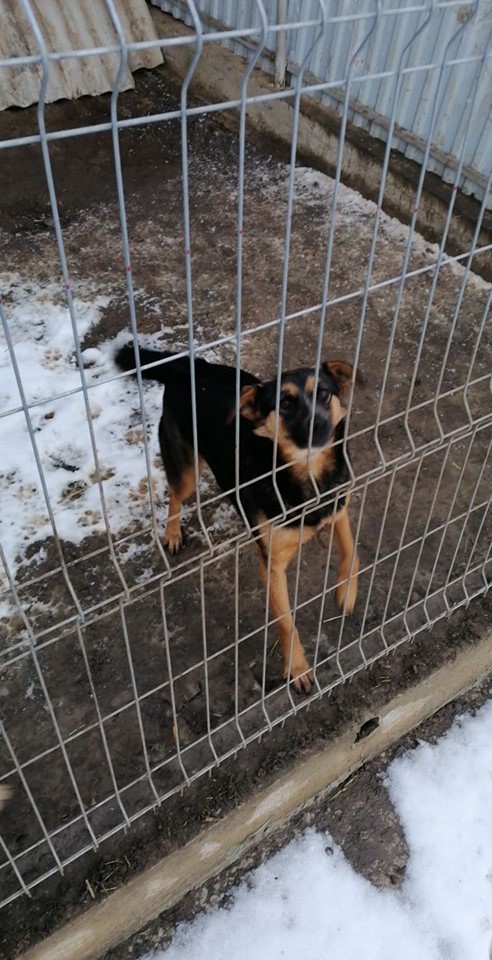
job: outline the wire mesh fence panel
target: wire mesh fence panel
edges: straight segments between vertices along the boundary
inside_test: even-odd
[[[22,0],[28,54],[0,59],[0,76],[28,69],[38,82],[37,106],[0,115],[2,247],[1,344],[0,786],[14,795],[1,814],[0,901],[4,907],[164,804],[205,774],[416,636],[486,593],[492,579],[490,286],[477,272],[490,200],[491,175],[481,172],[472,241],[452,256],[447,243],[462,185],[471,182],[470,135],[490,113],[490,3],[362,4],[359,12],[343,13],[338,3],[287,4],[287,22],[277,20],[277,5],[256,0],[249,22],[219,28],[193,0],[178,6],[189,28],[135,40],[113,0],[101,3],[115,40],[89,49],[54,49],[38,6]],[[376,201],[366,200],[344,182],[344,156],[361,88],[386,111]],[[419,211],[451,88],[463,75],[467,93],[453,128],[452,182],[439,245],[420,235]],[[409,101],[417,89],[426,106],[408,226],[385,213],[389,172],[404,120],[419,105]],[[339,112],[338,155],[333,178],[298,163],[306,94],[335,98]],[[104,58],[112,87],[109,95],[48,105],[51,71]],[[221,41],[240,51],[228,99],[197,98],[195,82],[205,55]],[[248,133],[249,112],[259,105],[289,107],[287,150]],[[286,88],[258,87],[258,71],[279,49],[297,63]],[[124,92],[135,53],[161,50],[165,66],[136,78],[134,90]],[[179,86],[165,64],[183,47],[188,60]],[[423,41],[443,23],[442,45]],[[391,66],[377,59],[394,39]],[[394,40],[401,24],[413,23],[403,42]],[[329,72],[334,30],[341,39]],[[129,343],[125,364],[114,358]]]

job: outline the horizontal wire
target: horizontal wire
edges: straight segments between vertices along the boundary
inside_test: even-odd
[[[0,58],[0,67],[17,67],[41,64],[45,59],[50,62],[56,62],[65,59],[79,59],[85,57],[113,54],[121,55],[122,46],[129,53],[176,46],[191,46],[197,43],[194,36],[180,35],[182,36],[138,41],[125,40],[123,44],[111,44],[86,48],[70,49],[59,51],[48,51],[45,58],[37,54],[8,58]],[[247,38],[260,35],[261,30],[257,26],[219,31],[210,31],[203,34],[203,42],[222,42],[229,40]],[[268,33],[289,32],[300,29],[308,29],[319,25],[319,20],[307,19],[278,24],[268,23]],[[400,16],[407,13],[428,12],[428,4],[414,4],[405,7],[383,8],[378,17]],[[374,13],[368,12],[354,13],[328,17],[329,24],[356,22],[374,18]],[[434,9],[445,9],[463,5],[461,0],[437,0]],[[481,0],[482,3],[491,3],[492,0]]]
[[[46,132],[46,142],[112,131],[113,124],[106,122],[75,128]],[[182,110],[173,110],[151,115],[143,115],[133,118],[117,119],[116,124],[118,130],[164,121],[181,119]],[[185,111],[187,117],[197,116],[235,109],[241,106],[242,101],[237,99],[211,104],[204,104],[198,107],[187,107]],[[287,88],[283,90],[250,96],[245,101],[247,106],[279,100],[284,100],[296,96],[293,89]],[[0,149],[7,149],[35,144],[41,142],[40,134],[0,140]],[[302,87],[302,94],[317,93],[343,86],[345,80],[339,80],[314,83]],[[363,83],[378,79],[387,79],[397,76],[397,71],[383,71],[378,73],[365,74],[353,77],[353,82]],[[401,71],[402,75],[438,69],[443,65],[439,62],[405,68]],[[481,63],[484,58],[480,56],[448,60],[446,66],[450,67],[471,63]],[[492,58],[492,53],[485,58]],[[121,47],[117,50],[121,54]],[[205,33],[203,39],[207,38]]]

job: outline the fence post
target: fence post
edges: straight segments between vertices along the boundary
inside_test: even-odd
[[[286,30],[277,31],[275,65],[275,87],[282,89],[285,87],[286,59]],[[287,16],[287,0],[277,0],[277,24],[285,24]]]

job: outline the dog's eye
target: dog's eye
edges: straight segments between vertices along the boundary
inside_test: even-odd
[[[324,404],[329,405],[331,399],[331,395],[329,391],[325,389],[320,389],[318,392],[318,400]]]
[[[280,411],[285,412],[291,409],[293,402],[293,397],[288,394],[281,395],[279,407]]]

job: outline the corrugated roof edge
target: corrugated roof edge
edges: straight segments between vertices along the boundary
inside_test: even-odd
[[[80,0],[75,4],[68,4],[63,0],[31,0],[31,8],[49,53],[64,53],[80,50],[86,51],[118,43],[118,38],[107,8],[103,0]],[[41,63],[4,65],[1,61],[39,55],[40,51],[29,19],[17,0],[0,0],[0,110],[12,106],[25,107],[38,102],[43,73]],[[96,95],[112,90],[120,64],[120,54],[115,52],[103,54],[87,54],[50,61],[46,102],[52,102],[63,98],[73,99],[85,95]],[[126,39],[130,42],[158,39],[158,35],[145,0],[115,0],[115,5]],[[128,57],[128,68],[124,73],[120,89],[124,90],[134,87],[132,72],[140,68],[154,68],[163,62],[161,49],[131,50]]]

